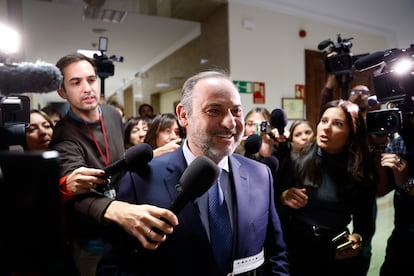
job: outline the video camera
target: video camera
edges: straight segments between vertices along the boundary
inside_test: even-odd
[[[414,47],[413,43],[409,48],[403,49],[392,49],[375,53],[360,59],[355,65],[358,70],[363,71],[381,65],[381,67],[374,72],[373,81],[374,90],[378,101],[382,104],[387,104],[388,109],[368,112],[366,117],[368,132],[372,134],[390,134],[403,131],[408,131],[413,127],[412,123],[414,118]]]
[[[17,145],[24,146],[26,143],[25,129],[29,126],[30,122],[30,102],[29,97],[21,95],[17,96],[0,96],[0,150],[6,150],[13,145]]]
[[[101,53],[100,55],[94,53],[94,57],[97,69],[97,73],[99,77],[103,79],[114,75],[114,66],[113,61],[122,62],[123,62],[124,58],[122,56],[118,55],[113,55],[109,57],[104,53],[107,51],[108,42],[108,38],[106,37],[99,37],[99,49]]]
[[[40,61],[33,63],[28,62],[0,64],[0,150],[5,150],[10,149],[14,146],[20,146],[24,147],[26,143],[25,131],[30,123],[30,100],[28,96],[24,95],[19,95],[27,92],[34,93],[45,93],[57,90],[60,86],[63,78],[58,68],[51,64]]]
[[[335,43],[330,39],[325,40],[321,41],[318,45],[318,50],[322,50],[326,49],[327,54],[334,52],[338,54],[330,56],[324,60],[324,64],[326,72],[330,74],[342,74],[351,72],[355,58],[351,54],[351,49],[353,45],[351,41],[353,37],[345,39],[342,38],[340,34],[337,35],[337,43]]]

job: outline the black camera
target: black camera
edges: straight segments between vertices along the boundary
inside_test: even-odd
[[[30,122],[30,101],[28,96],[21,95],[15,96],[9,95],[11,96],[0,96],[0,150],[8,150],[10,146],[16,145],[23,146],[26,144],[26,140],[25,129],[29,126]]]
[[[367,129],[368,133],[377,135],[394,133],[399,131],[401,127],[402,119],[402,113],[399,109],[393,108],[392,109],[380,110],[373,111],[367,112],[366,119]]]
[[[351,72],[355,58],[351,54],[352,43],[351,41],[353,38],[342,39],[340,33],[337,36],[337,43],[335,43],[330,39],[324,40],[318,44],[318,49],[322,50],[326,49],[327,53],[331,53],[334,52],[338,54],[326,58],[324,62],[325,69],[327,73],[332,74],[342,74]]]
[[[371,111],[367,113],[367,128],[369,133],[374,134],[390,134],[398,132],[403,128],[406,122],[408,123],[414,112],[414,103],[413,99],[414,93],[414,44],[411,44],[410,48],[404,49],[392,49],[375,53],[365,59],[366,62],[362,62],[360,67],[365,67],[371,68],[374,66],[381,65],[381,67],[375,71],[373,79],[374,90],[378,101],[382,104],[391,104],[393,108],[377,111]],[[366,70],[363,68],[361,70]]]
[[[100,78],[106,78],[114,75],[114,66],[113,61],[121,62],[125,61],[123,57],[119,55],[113,55],[109,57],[104,53],[107,51],[108,42],[108,38],[106,37],[99,37],[99,49],[101,53],[100,55],[94,53],[94,57],[97,69],[97,73]]]

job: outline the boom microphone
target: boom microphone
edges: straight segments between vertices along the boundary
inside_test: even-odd
[[[282,109],[276,108],[278,109],[275,109],[271,112],[270,117],[271,125],[276,128],[277,128],[279,135],[283,135],[284,134],[284,130],[288,122],[288,119],[286,114]]]
[[[59,69],[55,66],[38,60],[36,63],[31,63],[25,62],[21,63],[5,64],[0,63],[0,94],[4,95],[25,93],[28,92],[36,92],[43,93],[55,91],[59,88],[63,79]]]
[[[172,203],[169,208],[173,213],[178,214],[185,206],[188,202],[195,199],[203,194],[211,187],[218,177],[220,171],[217,165],[213,161],[208,158],[204,156],[199,156],[190,164],[184,172],[179,181],[179,183],[181,190],[177,197]]]
[[[127,149],[124,154],[124,158],[123,158],[104,168],[105,173],[103,177],[107,177],[114,174],[126,169],[133,170],[136,168],[144,165],[151,161],[153,157],[153,151],[150,145],[146,143],[140,143],[142,144],[135,145]]]
[[[379,64],[384,61],[384,57],[385,53],[384,51],[379,51],[362,57],[357,59],[354,64],[355,69],[361,71],[369,69]]]

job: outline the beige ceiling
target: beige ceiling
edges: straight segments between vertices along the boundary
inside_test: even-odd
[[[221,5],[225,5],[228,0],[21,0],[21,11],[16,11],[17,15],[21,14],[24,60],[31,62],[40,59],[54,64],[62,55],[81,49],[97,50],[97,46],[100,36],[105,36],[109,38],[107,55],[120,55],[124,57],[124,63],[115,62],[115,75],[105,80],[105,94],[110,95],[130,82],[133,78],[152,66],[199,35],[201,22]],[[127,15],[122,23],[103,22],[84,18],[84,8],[89,5],[97,9],[108,9],[126,11]],[[55,93],[47,93],[44,97],[50,98],[46,101],[58,101],[62,99]],[[18,0],[6,0],[16,8],[19,8]]]
[[[228,1],[226,0],[84,0],[84,3],[92,7],[100,8],[104,8],[123,11],[130,13],[135,13],[156,16],[160,16],[200,22],[204,21],[206,17],[218,7]],[[48,0],[52,2],[53,0]],[[57,1],[61,0],[54,0]]]

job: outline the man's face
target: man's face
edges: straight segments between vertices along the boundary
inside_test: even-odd
[[[63,69],[64,83],[65,90],[61,89],[59,91],[59,95],[63,98],[67,99],[72,109],[77,113],[82,113],[87,112],[96,108],[99,102],[100,96],[98,81],[93,67],[88,61],[79,61],[77,62],[73,62]]]
[[[142,106],[141,113],[141,117],[151,118],[153,117],[153,113],[151,108],[148,106],[144,106],[143,108]]]
[[[186,127],[188,144],[190,149],[196,156],[203,155],[207,156],[217,163],[226,156],[232,153],[240,142],[244,129],[243,111],[239,94],[231,81],[221,78],[207,78],[199,81],[194,88],[192,102],[193,109],[190,117],[183,106],[177,108],[181,126]]]
[[[357,85],[350,91],[349,95],[348,100],[356,104],[363,110],[367,108],[368,106],[368,99],[370,95],[370,93],[369,89],[365,86],[361,85]]]

